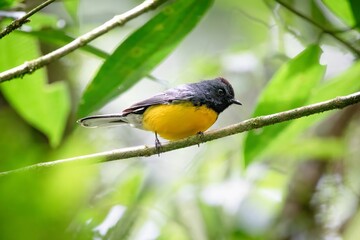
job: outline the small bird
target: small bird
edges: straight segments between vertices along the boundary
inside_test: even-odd
[[[217,119],[219,114],[232,104],[242,105],[239,101],[234,98],[234,91],[230,83],[221,76],[212,80],[206,80],[195,83],[181,85],[167,90],[154,96],[134,104],[125,110],[120,114],[112,114],[88,116],[77,121],[81,126],[92,128],[128,124],[133,127],[154,132],[155,134],[155,145],[158,152],[161,145],[158,135],[167,140],[179,140],[197,134],[201,134],[214,124]]]

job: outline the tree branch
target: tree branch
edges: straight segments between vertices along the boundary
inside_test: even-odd
[[[15,20],[12,22],[5,28],[0,32],[0,39],[7,35],[13,31],[19,28],[24,24],[30,21],[28,18],[32,16],[32,15],[36,13],[50,4],[56,0],[47,0],[36,7],[30,11],[20,18]]]
[[[359,58],[360,58],[360,50],[357,49],[348,42],[336,35],[336,31],[332,31],[325,28],[323,26],[304,14],[291,7],[291,5],[280,0],[275,0],[276,2],[293,13],[307,21],[321,30],[325,33],[329,35],[341,43],[345,46]]]
[[[168,0],[145,0],[144,2],[130,10],[120,15],[114,17],[100,26],[81,36],[77,38],[68,44],[56,50],[36,59],[26,62],[21,65],[0,73],[0,83],[10,80],[14,78],[21,77],[25,74],[31,73],[42,67],[43,67],[56,60],[64,56],[85,45],[100,36],[108,32],[116,27],[121,26],[140,15],[146,12],[156,8]]]
[[[298,108],[269,115],[252,118],[236,124],[220,129],[207,132],[200,136],[194,136],[184,139],[176,141],[172,141],[162,145],[160,152],[167,152],[182,148],[188,147],[220,138],[263,127],[319,113],[331,110],[343,108],[360,102],[360,92],[358,92],[350,95],[344,96]],[[125,159],[135,157],[149,156],[158,154],[156,147],[139,146],[137,147],[120,149],[82,156],[42,163],[40,163],[14,170],[4,172],[0,172],[0,176],[5,176],[14,173],[23,172],[31,170],[39,170],[50,167],[67,164],[86,164]]]

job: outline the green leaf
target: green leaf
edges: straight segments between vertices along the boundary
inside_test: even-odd
[[[40,69],[32,74],[24,76],[24,79],[17,79],[1,84],[0,88],[6,99],[19,114],[23,118],[30,124],[45,134],[49,139],[51,146],[55,147],[59,144],[65,127],[70,108],[70,104],[68,91],[63,82],[54,83],[50,85],[46,84],[46,74],[44,70]],[[37,42],[31,38],[17,33],[13,33],[0,41],[0,48],[2,52],[0,56],[0,71],[2,71],[21,64],[27,60],[39,57],[40,53],[37,47]]]
[[[352,12],[352,9],[351,2],[347,1],[329,0],[322,0],[325,5],[336,15],[345,23],[349,26],[353,26],[355,25],[355,21],[354,16],[356,16],[355,8],[354,7]],[[357,11],[359,11],[359,8],[357,8]]]
[[[302,106],[306,103],[313,89],[323,77],[325,69],[325,67],[319,64],[319,59],[322,51],[317,44],[309,47],[293,59],[279,69],[279,70],[271,80],[260,96],[259,100],[253,115],[254,116],[266,115]],[[270,144],[275,141],[278,135],[287,128],[290,122],[287,122],[266,127],[261,129],[248,132],[245,138],[244,147],[244,155],[246,166],[263,153]]]
[[[6,9],[14,5],[19,1],[16,0],[1,0],[0,3],[0,9]]]
[[[48,147],[42,136],[39,134],[34,134],[33,128],[23,121],[15,111],[8,106],[0,108],[0,124],[1,128],[0,141],[0,146],[1,158],[0,171],[6,171],[37,163],[45,158],[44,157],[47,153]],[[16,139],[16,141],[9,141],[9,139]]]
[[[343,73],[336,77],[332,79],[327,81],[315,89],[305,105],[316,103],[323,101],[329,100],[338,96],[342,96],[350,94],[360,90],[360,83],[359,79],[360,73],[360,61],[359,61],[353,65],[353,66]],[[290,140],[293,140],[307,129],[317,123],[323,120],[335,112],[330,111],[319,114],[313,115],[303,118],[292,121],[290,125],[287,129],[283,131],[277,140],[279,144],[277,145],[279,149],[281,144],[283,148],[286,147],[284,143],[288,143],[291,144]]]
[[[332,79],[327,81],[319,86],[313,91],[311,96],[308,100],[305,105],[316,103],[323,101],[329,100],[338,96],[348,95],[357,91],[360,89],[360,83],[359,79],[360,73],[360,62],[357,63],[340,75]],[[318,123],[330,116],[335,111],[330,111],[291,121],[288,127],[281,132],[277,138],[266,146],[266,153],[264,149],[263,154],[270,155],[274,155],[278,156],[282,149],[289,149],[293,148],[294,144],[299,144],[299,136],[306,131],[305,130]],[[308,153],[305,145],[301,154],[299,150],[297,155]],[[283,155],[286,157],[286,150]],[[319,155],[316,152],[313,156]],[[300,140],[301,141],[308,141],[306,140]],[[332,149],[331,152],[336,150]]]
[[[37,37],[39,40],[56,46],[63,46],[73,41],[75,39],[72,37],[67,35],[67,34],[60,30],[50,29],[41,29],[43,30],[25,32],[21,32],[21,33]],[[89,44],[88,44],[84,46],[79,49],[94,55],[100,58],[106,59],[110,55],[98,48],[94,47]]]
[[[52,28],[56,29],[58,28],[58,24],[59,18],[54,15],[43,13],[39,12],[41,13],[37,13],[32,16],[31,17],[31,21],[27,23],[26,22],[26,26],[29,26],[31,29],[33,31]]]
[[[312,158],[321,159],[330,159],[328,160],[338,159],[344,157],[346,148],[345,144],[343,139],[335,138],[309,138],[305,139],[297,140],[292,139],[285,145],[281,147],[275,149],[275,152],[270,153],[272,156],[289,158],[294,159],[308,159]]]
[[[349,0],[353,16],[356,22],[356,26],[359,27],[360,27],[360,1],[358,0]]]
[[[36,37],[41,41],[51,44],[55,46],[61,47],[75,40],[76,39],[66,34],[63,29],[58,29],[57,23],[59,19],[52,15],[40,13],[38,13],[32,17],[31,22],[26,24],[31,27],[31,30],[28,29],[24,31],[19,30],[18,32],[26,35],[30,35]],[[98,48],[94,47],[89,44],[86,45],[81,47],[80,50],[90,53],[98,57],[106,59],[110,55]]]
[[[66,230],[70,223],[76,222],[76,218],[83,206],[88,200],[93,191],[93,180],[97,173],[96,167],[81,167],[78,165],[67,165],[51,168],[39,169],[21,174],[14,174],[1,178],[0,187],[0,191],[2,194],[0,201],[1,223],[6,222],[6,228],[2,227],[0,234],[0,239],[25,239],[29,240],[42,239],[90,239],[74,237],[78,231]],[[18,231],[19,225],[24,226],[21,231]],[[21,161],[21,154],[15,161]],[[17,151],[23,151],[18,146]],[[11,142],[17,140],[12,137]],[[31,145],[26,147],[32,147]]]
[[[104,63],[93,80],[88,86],[83,96],[79,106],[78,115],[82,117],[87,115],[103,106],[111,100],[128,89],[138,81],[145,76],[170,54],[181,41],[197,24],[213,2],[213,0],[200,0],[196,1],[190,0],[183,0],[181,1],[174,1],[165,8],[145,24],[128,37],[113,53]]]
[[[65,8],[71,17],[72,19],[76,21],[78,16],[77,15],[79,3],[79,0],[65,0],[63,1]]]

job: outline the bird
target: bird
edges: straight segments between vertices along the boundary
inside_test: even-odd
[[[81,126],[90,128],[114,126],[127,124],[133,127],[155,133],[155,146],[159,154],[161,144],[158,135],[163,138],[172,141],[186,138],[193,135],[202,134],[215,123],[220,113],[233,104],[242,105],[241,102],[235,99],[233,88],[229,81],[222,77],[218,77],[210,80],[204,80],[199,82],[180,85],[174,88],[169,89],[144,100],[136,103],[125,109],[121,113],[97,115],[82,118],[77,121]]]

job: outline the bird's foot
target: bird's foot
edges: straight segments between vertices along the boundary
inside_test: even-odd
[[[156,132],[155,135],[155,148],[158,155],[159,157],[160,155],[161,148],[162,146],[160,140],[159,141],[158,136]]]
[[[204,133],[201,131],[197,133],[197,135],[200,139],[202,143],[204,140]],[[197,147],[200,147],[200,143],[196,144],[199,146]]]

